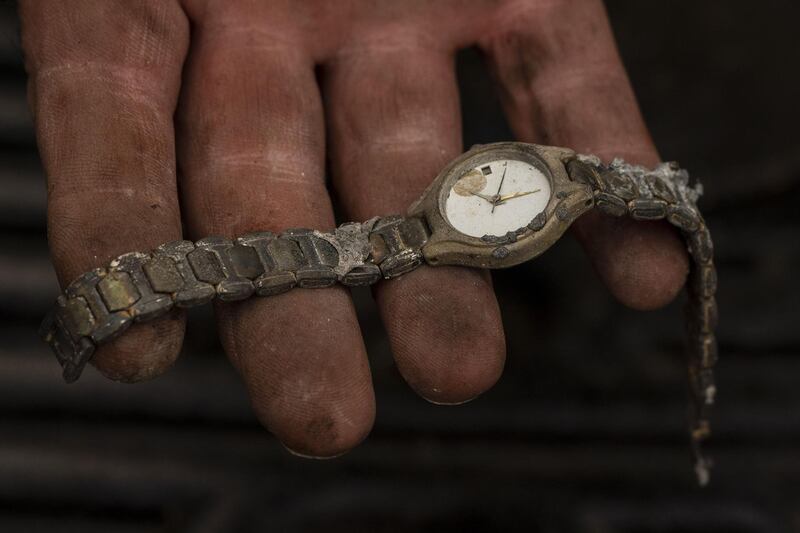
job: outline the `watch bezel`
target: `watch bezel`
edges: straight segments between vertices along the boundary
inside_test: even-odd
[[[422,196],[409,210],[410,216],[424,216],[431,230],[431,236],[422,251],[427,262],[436,265],[460,265],[487,268],[500,268],[509,267],[528,260],[541,254],[559,238],[575,218],[593,206],[593,195],[588,186],[571,181],[565,167],[565,162],[575,157],[573,150],[515,142],[501,142],[475,146],[454,160],[444,168]],[[463,233],[452,226],[447,218],[445,208],[451,185],[466,172],[484,163],[502,159],[515,159],[530,163],[542,172],[550,182],[551,194],[546,207],[525,226],[501,236],[474,237]]]

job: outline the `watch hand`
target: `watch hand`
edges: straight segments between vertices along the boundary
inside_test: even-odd
[[[507,163],[506,161],[500,183],[498,187],[497,193],[493,196],[492,203],[493,203],[491,213],[493,213],[496,207],[500,201],[500,193],[504,180],[507,170]]]
[[[513,193],[508,195],[502,196],[498,199],[497,203],[501,203],[507,200],[535,193],[541,191],[541,189],[536,189],[536,190],[521,192]]]
[[[470,191],[470,195],[471,194],[485,200],[490,203],[494,204],[495,202],[495,197],[476,192],[474,192]]]

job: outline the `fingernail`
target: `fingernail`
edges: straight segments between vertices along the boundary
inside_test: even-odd
[[[481,395],[479,394],[464,400],[452,402],[437,400],[435,400],[422,394],[419,395],[428,402],[435,405],[446,406],[456,406],[465,404],[472,401]],[[433,390],[434,394],[435,393],[441,392],[437,390]]]
[[[339,457],[345,454],[347,452],[340,452],[340,453],[328,456],[317,456],[299,452],[293,449],[282,443],[281,443],[284,448],[291,454],[298,457],[306,459],[319,460],[323,460],[334,459]]]

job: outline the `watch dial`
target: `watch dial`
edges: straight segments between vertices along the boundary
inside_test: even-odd
[[[450,224],[457,230],[467,235],[480,238],[486,235],[501,236],[527,225],[532,219],[546,208],[551,194],[550,182],[542,172],[531,164],[523,161],[511,159],[499,159],[473,168],[454,181],[449,191],[445,204],[445,215]]]

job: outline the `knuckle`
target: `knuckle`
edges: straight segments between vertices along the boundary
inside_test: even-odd
[[[592,71],[587,75],[593,78],[605,76],[607,69],[616,70],[619,63],[613,39],[602,3],[598,1],[572,0],[552,0],[537,2],[522,0],[509,0],[499,6],[493,27],[481,40],[481,46],[493,50],[493,55],[506,67],[499,70],[500,78],[512,88],[529,85],[549,70],[559,72],[572,71],[571,76],[578,79],[583,71]],[[539,31],[551,27],[567,31]]]
[[[544,25],[575,20],[575,13],[586,13],[588,8],[594,8],[601,7],[597,0],[548,0],[542,1],[520,0],[504,0],[499,3],[495,20],[498,32],[517,31],[527,28],[527,33],[532,33],[534,28],[542,27]]]
[[[37,70],[33,78],[35,90],[32,94],[35,96],[34,106],[38,118],[44,113],[52,113],[57,119],[63,114],[63,110],[73,106],[82,106],[86,109],[107,112],[104,106],[96,106],[97,102],[114,101],[125,111],[123,116],[126,122],[142,129],[152,131],[151,122],[164,123],[172,119],[172,96],[164,85],[163,72],[151,68],[101,61],[91,61],[77,64],[67,62],[43,67]],[[94,107],[86,104],[95,103]]]
[[[29,56],[36,65],[72,62],[77,63],[95,58],[108,59],[124,58],[127,62],[145,64],[178,60],[182,53],[169,54],[176,46],[185,42],[189,31],[188,22],[181,9],[176,3],[150,0],[141,2],[123,4],[110,9],[104,9],[99,4],[94,8],[81,9],[79,17],[75,12],[77,7],[74,3],[52,4],[27,2],[21,6],[23,44]]]

